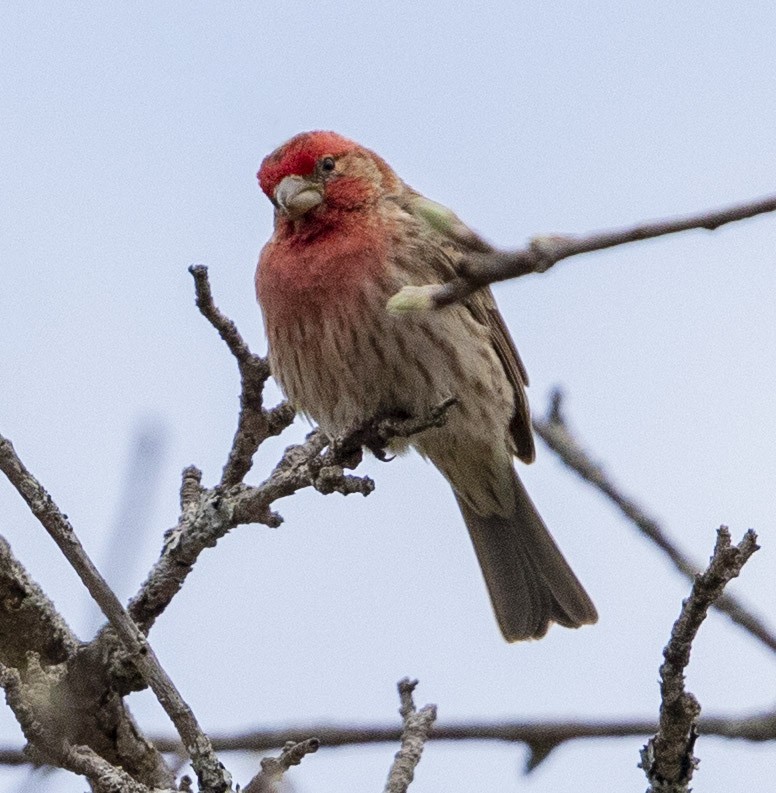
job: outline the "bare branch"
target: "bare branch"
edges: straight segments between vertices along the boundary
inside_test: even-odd
[[[643,749],[641,763],[650,783],[649,793],[686,793],[698,761],[692,754],[698,734],[696,724],[701,708],[695,697],[684,689],[684,671],[689,661],[693,641],[713,602],[718,599],[727,583],[738,576],[743,566],[757,549],[755,532],[748,530],[738,546],[732,546],[729,530],[723,526],[718,531],[714,552],[707,570],[696,577],[689,598],[684,601],[680,614],[673,627],[670,640],[663,653],[665,659],[660,669],[661,685],[661,701],[659,730]]]
[[[405,678],[398,683],[401,706],[399,711],[404,724],[401,739],[401,746],[395,757],[383,793],[405,793],[413,781],[415,769],[419,763],[422,752],[437,715],[436,705],[426,705],[420,711],[416,710],[412,695],[418,681]]]
[[[279,790],[279,785],[285,773],[292,766],[299,765],[306,755],[317,751],[320,745],[317,738],[310,738],[300,742],[289,741],[285,744],[280,756],[276,758],[270,757],[261,760],[261,770],[246,786],[243,793],[274,793]]]
[[[191,757],[203,790],[221,793],[231,788],[230,777],[216,757],[207,737],[200,728],[192,712],[157,659],[144,634],[132,620],[84,550],[71,525],[42,486],[25,467],[8,440],[0,435],[0,467],[28,505],[30,509],[61,550],[107,618],[133,661],[176,727]]]
[[[202,489],[200,472],[192,467],[185,469],[181,491],[182,512],[177,526],[168,533],[164,549],[138,594],[130,603],[129,612],[140,627],[147,632],[181,587],[204,548],[212,547],[229,531],[239,525],[255,523],[278,527],[283,518],[271,509],[274,502],[310,486],[325,494],[333,492],[368,495],[375,488],[371,478],[348,475],[344,471],[358,465],[361,459],[360,446],[368,441],[377,451],[395,437],[405,437],[442,422],[453,401],[447,400],[424,416],[412,418],[379,417],[332,443],[318,429],[309,434],[304,443],[289,446],[268,478],[257,487],[240,484],[228,489]]]
[[[651,735],[657,731],[657,722],[653,719],[619,719],[615,720],[578,720],[494,721],[454,723],[435,723],[428,739],[434,741],[491,741],[526,744],[531,747],[557,746],[568,741],[580,739],[599,739]],[[401,728],[392,724],[380,725],[342,725],[323,723],[291,726],[273,730],[258,730],[237,734],[210,736],[217,751],[267,751],[292,741],[298,741],[301,735],[315,735],[323,748],[379,743],[394,743],[401,738]],[[700,735],[761,742],[776,740],[776,709],[748,715],[721,715],[702,718],[698,724]],[[174,752],[180,749],[180,743],[169,738],[156,737],[153,742],[162,752]]]
[[[201,487],[201,474],[194,466],[185,469],[181,491],[182,510],[177,526],[168,532],[162,553],[138,593],[129,604],[130,615],[146,633],[180,589],[200,554],[207,548],[212,547],[231,530],[241,524],[258,522],[273,527],[280,525],[282,519],[270,509],[272,503],[279,498],[290,495],[303,488],[312,486],[327,492],[337,489],[341,492],[370,492],[373,487],[371,480],[346,477],[332,456],[320,454],[328,443],[322,435],[315,433],[303,444],[289,447],[269,478],[259,486],[238,485],[225,492],[219,488],[209,489]]]
[[[279,498],[291,495],[301,489],[311,486],[322,493],[340,492],[345,495],[356,493],[367,495],[375,488],[371,478],[345,475],[343,469],[356,467],[361,461],[361,447],[367,445],[380,459],[385,459],[382,449],[394,438],[407,437],[444,422],[448,409],[455,403],[455,399],[448,399],[431,409],[427,415],[409,418],[378,416],[330,444],[320,430],[312,431],[302,445],[288,447],[281,460],[266,481],[256,488],[244,488],[235,494],[233,516],[236,523],[264,523],[271,526],[279,526],[282,518],[269,510],[270,505]]]
[[[566,465],[603,494],[626,516],[641,533],[653,542],[662,550],[685,577],[692,581],[700,568],[678,548],[655,518],[649,515],[614,483],[600,464],[595,462],[574,435],[564,417],[562,392],[557,388],[552,395],[546,418],[534,418],[533,423],[535,431]],[[752,610],[733,595],[723,593],[713,604],[715,608],[725,613],[737,624],[746,630],[771,650],[776,652],[776,636]]]
[[[267,360],[252,353],[238,331],[236,325],[215,306],[206,266],[194,265],[188,269],[195,280],[196,304],[202,314],[218,332],[237,361],[241,380],[240,412],[237,427],[229,457],[222,474],[221,487],[228,488],[240,483],[251,469],[254,455],[261,444],[268,438],[279,434],[293,422],[295,413],[291,407],[284,403],[268,411],[263,408],[263,389],[270,372]]]
[[[582,235],[549,235],[536,237],[524,248],[511,252],[493,250],[489,252],[475,252],[467,254],[459,266],[460,276],[442,285],[419,287],[406,287],[393,298],[394,304],[410,308],[438,308],[462,300],[477,289],[492,283],[533,273],[542,273],[561,260],[581,254],[684,231],[696,229],[714,230],[723,225],[776,210],[776,195],[762,198],[716,210],[710,210],[682,217],[652,221],[619,229],[603,231]]]

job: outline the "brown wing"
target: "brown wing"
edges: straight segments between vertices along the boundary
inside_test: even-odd
[[[535,459],[535,451],[528,400],[525,389],[528,384],[528,376],[508,329],[497,307],[490,288],[482,288],[463,301],[477,320],[489,328],[496,351],[515,394],[515,413],[510,424],[510,432],[515,444],[517,456],[527,464]],[[450,210],[407,187],[400,200],[404,208],[416,217],[423,219],[456,251],[465,252],[469,251],[488,252],[493,250],[492,246],[473,231]],[[451,251],[450,261],[454,274],[458,257]]]
[[[525,389],[528,384],[528,376],[504,320],[497,307],[490,288],[486,288],[474,293],[466,302],[476,319],[489,327],[495,348],[515,393],[515,413],[510,423],[510,432],[514,441],[517,455],[523,461],[530,464],[535,458],[535,448],[532,430],[529,405]]]

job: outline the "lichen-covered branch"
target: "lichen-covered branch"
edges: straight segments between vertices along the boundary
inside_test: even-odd
[[[123,769],[112,764],[88,746],[72,746],[58,726],[57,719],[46,719],[41,708],[40,698],[46,695],[46,688],[23,682],[19,671],[0,664],[0,686],[5,690],[6,702],[12,710],[28,742],[26,754],[28,760],[60,767],[84,776],[91,782],[93,793],[153,793],[150,787],[137,781]],[[155,793],[160,793],[160,788],[154,787]]]
[[[310,486],[324,494],[333,492],[368,495],[375,488],[371,478],[345,474],[346,470],[357,466],[361,459],[360,445],[367,440],[376,447],[387,445],[392,438],[405,437],[442,422],[453,400],[447,400],[424,416],[408,419],[380,417],[331,444],[319,430],[311,432],[303,443],[289,446],[267,479],[257,486],[241,484],[228,488],[204,488],[201,484],[201,473],[194,467],[185,468],[181,490],[182,511],[177,526],[168,533],[162,553],[139,592],[130,602],[129,612],[140,627],[147,632],[181,587],[200,554],[237,526],[256,522],[275,528],[282,523],[282,517],[271,508],[274,502]]]
[[[698,762],[692,753],[698,735],[697,723],[701,708],[695,697],[685,690],[684,671],[689,662],[693,641],[711,606],[720,596],[728,582],[738,576],[744,564],[758,548],[755,533],[750,529],[737,546],[732,544],[729,530],[724,526],[719,529],[713,555],[706,571],[696,577],[689,597],[684,601],[680,614],[673,627],[670,640],[663,652],[664,662],[660,667],[661,691],[661,702],[658,732],[643,749],[641,763],[650,784],[649,793],[686,793]]]
[[[87,744],[110,764],[121,766],[135,778],[154,788],[166,787],[173,784],[173,776],[156,748],[141,735],[122,699],[109,691],[107,684],[107,673],[101,662],[80,643],[46,596],[14,556],[5,540],[0,537],[0,662],[7,669],[6,679],[13,683],[19,678],[15,701],[30,712],[34,722],[44,724],[60,744]],[[32,743],[26,756],[19,753],[21,759],[50,756],[51,747],[36,744],[38,734],[24,731]],[[23,723],[26,716],[14,709],[18,722]]]
[[[86,777],[91,782],[94,793],[167,793],[156,788],[152,788],[136,780],[121,767],[117,767],[109,763],[88,746],[80,745],[78,746],[68,746],[61,760],[62,766]],[[169,788],[170,793],[174,793],[174,788]]]
[[[242,793],[275,793],[280,790],[280,784],[285,773],[293,766],[299,765],[305,756],[318,750],[320,744],[317,738],[309,738],[298,742],[290,741],[285,744],[279,757],[268,757],[261,760],[261,771],[247,784]]]
[[[549,410],[544,418],[534,418],[533,425],[536,432],[553,452],[557,454],[564,464],[608,498],[639,531],[665,553],[674,566],[691,582],[700,569],[676,544],[656,519],[645,511],[637,502],[614,483],[601,464],[595,462],[573,433],[563,413],[563,393],[557,388],[551,396]],[[713,604],[715,608],[727,614],[733,622],[746,630],[771,650],[776,652],[776,636],[756,614],[736,597],[724,592]]]
[[[4,538],[0,536],[0,663],[23,670],[27,667],[27,653],[35,653],[44,665],[57,665],[67,660],[77,651],[78,641],[52,603],[12,554],[10,547]]]
[[[419,681],[404,678],[398,684],[401,705],[399,711],[403,721],[403,728],[401,736],[401,746],[394,758],[383,793],[406,793],[414,778],[414,773],[436,718],[437,712],[435,705],[426,705],[420,711],[416,710],[412,694]]]
[[[58,546],[110,623],[131,659],[173,722],[191,758],[199,779],[203,793],[221,793],[231,789],[231,779],[216,757],[206,736],[199,726],[194,715],[157,659],[144,634],[133,621],[85,551],[69,521],[35,477],[27,470],[8,439],[0,436],[0,468],[28,505],[31,511]]]

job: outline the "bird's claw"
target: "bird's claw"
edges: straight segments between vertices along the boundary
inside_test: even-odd
[[[387,455],[385,448],[380,442],[366,442],[365,446],[374,456],[378,461],[388,463],[395,459],[396,455]]]
[[[347,468],[355,468],[361,461],[363,448],[367,449],[380,462],[391,462],[397,455],[387,453],[386,446],[395,438],[407,438],[429,428],[442,426],[446,419],[447,411],[458,402],[457,398],[449,397],[430,409],[428,415],[423,417],[414,417],[403,411],[380,414],[329,443],[332,456],[337,463]]]

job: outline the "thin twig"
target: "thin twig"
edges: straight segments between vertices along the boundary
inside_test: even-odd
[[[684,671],[689,662],[693,641],[711,606],[719,598],[728,582],[738,576],[743,566],[758,548],[755,531],[749,530],[737,546],[733,546],[728,528],[723,526],[718,531],[716,544],[708,567],[705,572],[696,576],[690,595],[683,603],[680,614],[673,626],[670,640],[663,653],[665,661],[660,667],[661,689],[661,705],[658,732],[642,750],[641,766],[644,770],[650,783],[649,793],[686,793],[698,762],[692,753],[698,735],[697,722],[701,708],[695,697],[685,690]]]
[[[701,212],[681,217],[653,221],[613,230],[607,230],[581,235],[549,235],[536,237],[525,247],[515,251],[472,252],[466,255],[460,265],[458,277],[442,285],[419,287],[407,287],[392,299],[393,303],[408,308],[437,308],[462,300],[477,289],[492,283],[533,273],[543,273],[562,259],[612,247],[694,229],[714,230],[723,225],[776,210],[776,196],[772,195],[720,209]]]
[[[215,305],[209,280],[207,267],[203,265],[192,265],[189,270],[195,280],[196,304],[202,314],[218,332],[237,361],[241,380],[240,412],[231,450],[221,478],[221,488],[228,488],[241,483],[251,468],[256,451],[267,438],[278,435],[293,422],[295,412],[286,402],[266,411],[263,406],[263,390],[270,373],[269,366],[266,359],[252,353],[232,320],[225,316]]]
[[[309,738],[299,742],[291,741],[286,743],[279,757],[268,757],[261,760],[261,771],[257,773],[244,789],[243,793],[277,793],[280,783],[285,773],[293,766],[299,765],[306,755],[317,751],[320,745],[318,738]]]
[[[401,738],[401,746],[394,758],[383,793],[405,793],[413,780],[415,770],[420,760],[422,752],[436,718],[437,713],[435,705],[426,705],[418,712],[415,707],[412,694],[418,682],[403,678],[398,684],[401,706],[399,711],[403,721],[403,728]]]
[[[28,505],[32,512],[53,539],[108,619],[131,658],[173,722],[191,758],[203,789],[215,793],[221,793],[231,788],[231,779],[215,755],[207,737],[200,728],[192,712],[159,662],[143,633],[132,620],[84,550],[71,525],[43,487],[25,467],[8,440],[0,435],[0,468]]]
[[[345,495],[357,493],[367,495],[374,490],[374,482],[368,477],[345,475],[344,469],[357,467],[361,460],[361,446],[366,445],[385,460],[382,450],[394,438],[409,437],[426,429],[439,426],[445,421],[447,412],[456,401],[451,398],[430,409],[429,414],[406,419],[399,419],[388,416],[378,416],[330,443],[319,429],[310,433],[303,444],[289,447],[267,480],[256,488],[244,487],[233,494],[233,517],[237,524],[257,522],[272,526],[279,526],[282,518],[268,508],[279,498],[288,496],[309,485],[324,494],[339,492]]]
[[[563,409],[563,393],[557,388],[551,396],[549,409],[545,418],[534,418],[533,425],[536,432],[551,450],[555,452],[566,465],[603,494],[616,506],[641,533],[657,545],[688,580],[692,581],[700,569],[673,541],[655,518],[650,515],[614,483],[600,464],[595,462],[573,433],[566,420]],[[724,592],[713,604],[716,609],[727,614],[733,622],[742,627],[771,650],[776,652],[776,636],[754,612],[736,597]]]

